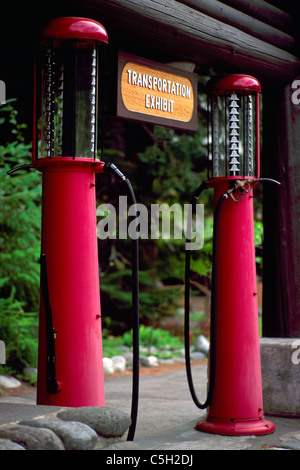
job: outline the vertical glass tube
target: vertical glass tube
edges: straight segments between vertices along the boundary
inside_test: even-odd
[[[58,157],[89,158],[95,159],[97,155],[97,120],[98,114],[97,103],[98,59],[95,41],[88,41],[72,40],[58,41],[46,40],[42,48],[42,87],[41,130],[41,157],[46,158]]]
[[[210,158],[212,161],[212,177],[216,177],[225,176],[226,174],[225,143],[226,145],[225,131],[226,123],[225,104],[224,97],[213,94],[211,98],[210,105],[210,114],[211,118],[209,134],[209,142],[211,146]]]
[[[211,124],[212,118],[212,106],[211,102],[212,100],[211,96],[208,96],[207,99],[207,150],[208,166],[208,170],[207,175],[209,180],[213,175],[212,172],[212,151],[213,153],[212,144],[212,122]]]
[[[96,158],[97,156],[97,124],[98,108],[97,103],[98,105],[97,93],[98,71],[97,63],[98,61],[97,54],[97,50],[95,46],[92,55],[92,73],[91,96],[91,104],[92,108],[91,113],[91,157]]]
[[[54,103],[53,76],[54,72],[53,68],[53,56],[54,54],[52,44],[50,41],[48,45],[45,49],[43,57],[43,65],[42,63],[43,71],[42,104],[42,120],[41,124],[42,128],[42,150],[43,156],[51,158],[53,154],[54,148],[53,144],[54,142]]]
[[[77,64],[76,44],[76,40],[68,40],[63,42],[57,50],[57,54],[60,60],[59,61],[63,70],[63,112],[62,129],[58,130],[62,133],[62,142],[61,153],[54,156],[72,157],[76,157],[75,148],[75,137],[77,129],[75,124],[76,102],[75,104],[76,88]]]
[[[213,176],[218,178],[219,174],[220,157],[219,150],[219,137],[220,133],[219,124],[219,114],[218,97],[217,95],[213,95],[212,100],[212,135],[213,157]]]
[[[64,71],[61,63],[57,70],[57,91],[55,99],[56,101],[55,125],[56,132],[55,149],[55,155],[62,155],[63,134],[62,136],[63,120],[63,107],[64,99],[63,101],[64,93]]]
[[[250,94],[245,97],[245,148],[246,170],[246,174],[249,176],[255,176],[256,174],[256,118],[256,96],[251,94]]]
[[[76,106],[76,156],[95,159],[97,151],[97,86],[98,65],[96,44],[90,44],[89,47],[83,47],[79,43],[77,51],[77,83]]]
[[[219,80],[212,79],[208,86],[208,111],[209,115],[208,124],[208,133],[209,161],[211,177],[239,179],[239,178],[258,177],[259,171],[259,149],[260,135],[259,120],[260,112],[259,101],[260,85],[254,77],[233,74],[223,77]]]

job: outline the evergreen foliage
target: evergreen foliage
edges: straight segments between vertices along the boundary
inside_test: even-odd
[[[41,209],[41,175],[33,171],[21,170],[8,177],[7,171],[16,166],[31,163],[31,145],[25,142],[23,135],[25,124],[19,124],[17,118],[17,112],[10,101],[0,107],[0,256],[0,337],[5,343],[6,347],[7,365],[20,372],[26,366],[36,364],[37,348],[39,285],[39,265],[40,243]]]
[[[178,204],[182,207],[189,203],[193,191],[207,178],[206,159],[206,100],[202,91],[208,78],[199,78],[198,117],[198,127],[196,132],[184,132],[160,126],[113,121],[108,124],[110,131],[106,136],[103,159],[114,163],[130,179],[135,191],[137,202],[146,205],[149,211],[151,204]],[[178,301],[182,299],[182,286],[184,282],[184,261],[185,233],[181,239],[172,239],[173,213],[170,217],[171,239],[140,239],[140,302],[141,322],[147,325],[157,325],[162,317],[168,315],[172,316],[176,310]],[[99,245],[101,276],[102,318],[105,332],[120,335],[131,326],[131,287],[130,280],[131,258],[130,241],[115,239]],[[191,268],[195,276],[209,284],[211,263],[212,225],[212,192],[207,191],[199,201],[205,205],[205,242],[201,251],[192,252]],[[119,194],[125,194],[112,177],[106,184],[101,180],[97,194],[98,203],[107,202],[117,207]]]

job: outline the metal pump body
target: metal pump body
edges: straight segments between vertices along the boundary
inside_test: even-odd
[[[56,18],[43,30],[36,58],[33,167],[42,173],[41,297],[40,307],[37,398],[37,403],[41,405],[70,406],[105,406],[103,368],[98,253],[96,227],[95,173],[103,171],[104,164],[97,159],[97,98],[99,59],[98,47],[108,42],[107,33],[101,24],[88,18]],[[40,148],[38,142],[39,137],[41,141]]]
[[[276,430],[274,424],[264,418],[263,409],[256,275],[254,235],[253,196],[253,187],[259,179],[259,95],[261,90],[259,82],[252,76],[234,74],[212,81],[208,86],[210,109],[210,132],[209,136],[211,172],[207,185],[214,189],[214,202],[215,210],[219,201],[224,198],[219,214],[217,233],[215,234],[216,264],[213,268],[215,273],[212,287],[215,291],[216,334],[215,343],[214,386],[206,417],[197,423],[197,430],[226,435],[261,435],[270,433]]]

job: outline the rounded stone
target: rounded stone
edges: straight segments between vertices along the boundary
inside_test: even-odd
[[[0,376],[0,387],[7,389],[16,388],[20,386],[21,386],[21,382],[17,379],[13,377],[9,377],[1,375]]]
[[[113,374],[115,372],[114,365],[111,358],[104,357],[103,360],[103,373],[109,375]]]
[[[126,369],[126,361],[125,357],[121,356],[114,356],[110,359],[112,359],[112,363],[114,367],[114,371],[117,372],[124,372]]]
[[[65,450],[61,440],[58,438],[54,432],[48,429],[37,429],[26,426],[15,424],[8,424],[0,426],[0,438],[8,439],[21,445],[28,450]]]
[[[107,407],[80,407],[78,408],[70,408],[60,411],[57,415],[58,418],[66,421],[78,421],[88,425],[95,430],[98,435],[106,437],[121,437],[129,427],[131,423],[130,417],[125,412]]]
[[[81,422],[71,421],[66,422],[61,420],[39,419],[33,419],[31,420],[23,420],[18,424],[34,427],[50,429],[52,431],[61,439],[67,451],[68,450],[92,450],[97,442],[98,437],[96,432],[89,426]]]
[[[0,439],[0,450],[26,450],[24,447],[16,443],[11,441],[12,440],[4,439]]]

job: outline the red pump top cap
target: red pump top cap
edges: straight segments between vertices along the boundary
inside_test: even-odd
[[[97,40],[103,42],[108,43],[108,36],[106,31],[104,27],[99,23],[93,20],[85,18],[77,17],[62,17],[54,20],[49,23],[42,31],[42,37],[46,38],[69,39],[82,39]]]
[[[208,83],[207,87],[207,91],[214,93],[222,94],[222,91],[226,92],[227,91],[232,91],[234,90],[239,91],[261,92],[261,86],[258,80],[252,76],[241,74],[231,74],[217,79],[218,80],[213,79]]]

